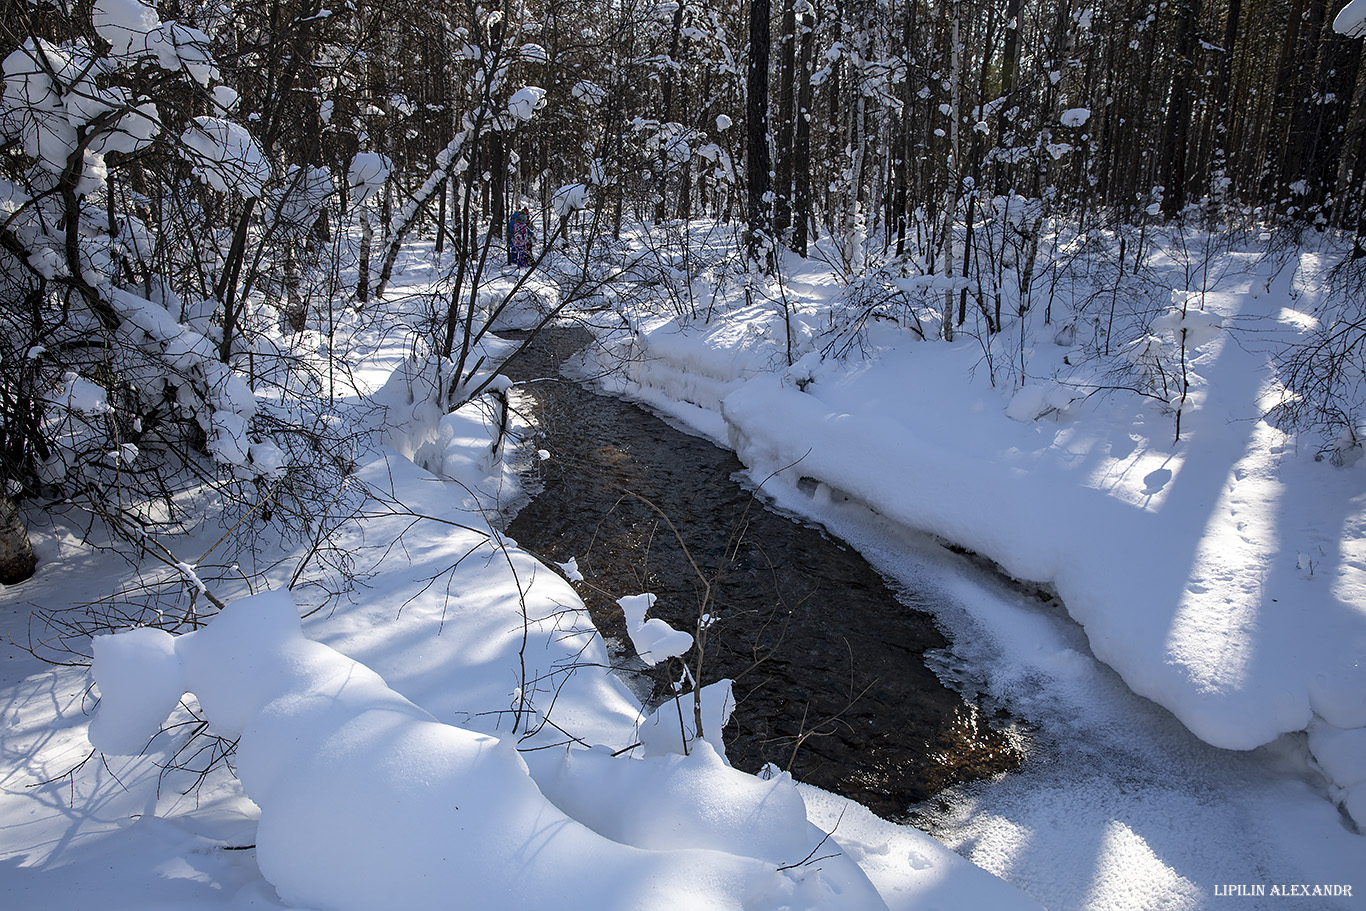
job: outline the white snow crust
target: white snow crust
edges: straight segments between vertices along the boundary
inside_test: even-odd
[[[237,770],[248,797],[261,809],[256,850],[261,871],[287,903],[351,911],[397,905],[413,911],[447,909],[453,895],[481,907],[545,908],[566,903],[600,909],[875,909],[885,907],[857,865],[847,860],[807,870],[801,864],[824,835],[807,821],[804,805],[790,778],[767,782],[733,771],[704,741],[689,754],[646,761],[571,750],[554,773],[563,805],[577,805],[593,826],[567,815],[541,792],[511,741],[441,723],[395,691],[369,668],[303,635],[294,601],[281,592],[236,600],[203,630],[178,636],[144,628],[97,639],[95,674],[103,696],[90,737],[107,754],[139,751],[185,690],[193,692],[213,725],[238,739]],[[660,811],[668,811],[672,825],[658,826]]]
[[[1356,38],[1366,37],[1366,0],[1350,0],[1341,10],[1334,19],[1333,28],[1338,33]]]
[[[618,348],[629,361],[623,391],[641,398],[734,448],[753,476],[776,490],[809,478],[907,528],[927,531],[991,559],[1012,577],[1050,586],[1085,632],[1089,648],[1135,691],[1165,707],[1202,740],[1219,747],[1246,751],[1319,723],[1350,731],[1366,727],[1366,558],[1353,529],[1366,527],[1366,504],[1353,477],[1296,449],[1295,439],[1265,421],[1268,361],[1228,339],[1230,322],[1251,319],[1268,302],[1242,285],[1205,293],[1175,290],[1172,306],[1152,322],[1145,349],[1169,358],[1184,347],[1193,383],[1183,407],[1183,441],[1173,445],[1170,410],[1085,396],[1084,388],[1046,380],[996,389],[974,364],[981,356],[979,343],[919,344],[910,334],[882,333],[856,371],[805,356],[790,368],[774,364],[785,329],[774,310],[735,310],[705,326],[667,317],[644,322]],[[830,288],[802,275],[787,287],[819,314]],[[1361,807],[1352,774],[1329,776],[1343,808]],[[1039,377],[1068,350],[1052,346],[1034,354]],[[1366,752],[1352,759],[1353,768],[1366,770]]]

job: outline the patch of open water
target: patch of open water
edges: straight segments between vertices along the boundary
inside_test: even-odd
[[[702,611],[715,622],[707,630],[702,682],[731,677],[738,707],[724,733],[729,759],[751,773],[772,762],[801,780],[850,797],[888,818],[903,818],[911,807],[954,784],[1013,769],[1024,759],[1019,740],[926,668],[926,658],[949,645],[928,612],[918,609],[916,592],[894,589],[856,551],[817,527],[777,514],[734,478],[744,469],[731,452],[675,428],[644,409],[559,377],[560,364],[589,341],[584,331],[556,330],[544,333],[504,370],[534,402],[535,447],[549,452],[531,486],[539,491],[507,527],[511,538],[549,563],[576,561],[585,581],[576,584],[603,636],[630,654],[619,598],[648,591],[659,597],[651,613],[694,633]],[[683,669],[676,659],[649,674],[655,699],[663,699]]]

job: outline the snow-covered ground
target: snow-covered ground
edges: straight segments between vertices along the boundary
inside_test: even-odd
[[[1349,448],[1342,466],[1262,418],[1276,401],[1275,347],[1312,327],[1326,303],[1319,279],[1333,258],[1306,252],[1286,263],[1247,252],[1220,255],[1203,294],[1189,294],[1172,262],[1172,300],[1140,334],[1113,343],[1172,345],[1172,326],[1187,326],[1189,388],[1178,442],[1173,407],[1130,390],[1093,391],[1114,381],[1084,366],[1087,323],[1059,303],[1054,327],[1028,335],[1011,356],[1022,369],[1005,383],[975,336],[951,344],[921,341],[904,320],[871,320],[854,359],[818,358],[840,284],[810,263],[789,261],[785,305],[736,309],[706,323],[678,318],[643,320],[610,351],[626,368],[606,383],[735,448],[753,479],[786,508],[819,518],[894,576],[953,593],[941,620],[957,631],[958,653],[946,661],[989,694],[1039,725],[1039,755],[1018,775],[960,790],[949,809],[928,813],[944,841],[1053,908],[1215,907],[1226,884],[1264,889],[1266,907],[1275,906],[1272,885],[1353,885],[1354,897],[1315,897],[1316,907],[1363,906],[1361,824],[1366,822],[1366,586],[1361,468]],[[990,559],[1010,576],[1056,590],[1067,616],[1026,596],[962,583],[963,568],[929,571],[906,533],[925,531]]]
[[[942,671],[1036,724],[1033,757],[1020,772],[955,790],[921,813],[941,841],[781,776],[765,781],[730,770],[702,743],[685,758],[653,734],[630,693],[605,669],[606,653],[571,585],[489,528],[488,515],[518,495],[482,410],[403,412],[415,374],[403,335],[370,327],[354,339],[352,377],[388,408],[389,435],[357,469],[358,515],[329,539],[363,585],[295,625],[287,598],[225,588],[229,611],[205,629],[177,639],[157,633],[103,640],[95,691],[85,668],[45,666],[11,642],[28,642],[28,609],[84,602],[142,582],[120,560],[88,549],[62,515],[32,516],[41,565],[37,578],[0,591],[0,890],[7,908],[427,908],[470,900],[482,907],[878,908],[926,908],[1172,909],[1366,906],[1360,802],[1365,800],[1366,632],[1359,465],[1335,466],[1260,419],[1268,402],[1270,337],[1303,331],[1316,302],[1311,255],[1294,270],[1273,269],[1248,255],[1184,314],[1186,327],[1209,335],[1188,360],[1192,381],[1178,443],[1171,409],[1128,391],[1086,397],[1077,330],[1028,337],[1008,356],[1031,380],[991,369],[979,341],[924,342],[897,319],[871,319],[845,359],[817,357],[844,286],[815,263],[786,263],[787,325],[779,305],[738,307],[739,291],[719,283],[696,296],[715,305],[710,321],[615,313],[603,363],[627,368],[604,382],[733,447],[779,506],[819,518],[893,577],[940,596],[940,619],[957,641]],[[139,748],[163,717],[189,718],[176,699],[188,688],[217,732],[240,737],[234,775],[219,764],[196,789],[199,755],[161,775],[178,737],[163,733],[143,757],[86,756],[95,695],[105,697],[94,739],[114,752]],[[932,543],[925,531],[974,550],[1017,578],[1053,587],[1061,600],[1048,605]],[[282,589],[305,549],[262,560],[272,588]],[[1338,893],[1286,900],[1275,891],[1318,887]],[[1149,327],[1159,343],[1176,318],[1165,309]],[[203,553],[220,532],[207,528],[182,554]]]
[[[158,580],[82,543],[80,527],[59,512],[29,517],[41,565],[34,579],[0,591],[5,648],[0,694],[0,889],[6,909],[295,908],[333,909],[544,908],[799,909],[1038,908],[1028,897],[916,830],[888,824],[847,801],[800,786],[783,773],[765,780],[732,770],[706,742],[679,753],[676,727],[648,716],[608,667],[607,652],[570,584],[494,531],[488,520],[519,494],[508,463],[493,455],[497,413],[480,402],[445,417],[423,406],[421,367],[404,361],[405,339],[372,326],[355,339],[354,379],[371,400],[386,405],[385,432],[356,471],[350,498],[355,517],[331,530],[326,544],[361,584],[347,596],[324,601],[306,584],[295,601],[283,589],[311,548],[261,554],[261,576],[244,563],[241,586],[220,580],[215,589],[230,605],[204,628],[176,636],[151,628],[95,639],[94,683],[84,666],[52,667],[28,653],[30,613],[112,596],[115,602]],[[200,535],[173,542],[187,567],[223,533],[211,523]],[[184,736],[200,719],[237,746],[229,766],[211,761],[226,742]],[[189,610],[190,584],[180,602],[162,602],[167,611]]]

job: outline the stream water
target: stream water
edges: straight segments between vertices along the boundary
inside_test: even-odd
[[[560,364],[590,340],[585,330],[549,330],[504,369],[532,403],[536,448],[547,451],[528,487],[537,493],[508,526],[510,537],[546,561],[565,564],[573,557],[585,581],[575,584],[620,662],[629,665],[632,655],[618,598],[648,591],[659,597],[650,614],[693,632],[703,611],[714,621],[707,631],[702,681],[732,678],[737,707],[723,735],[733,765],[752,772],[771,762],[799,779],[850,797],[888,818],[903,818],[911,807],[953,784],[1015,768],[1023,758],[1015,739],[926,667],[925,655],[948,644],[928,613],[918,609],[916,592],[893,589],[858,553],[821,529],[772,512],[740,478],[743,467],[731,452],[674,428],[646,410],[560,377]],[[635,666],[660,700],[683,670],[676,660],[651,671],[636,659]]]

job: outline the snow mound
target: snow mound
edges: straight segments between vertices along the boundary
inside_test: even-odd
[[[1334,30],[1340,34],[1356,38],[1366,37],[1366,0],[1351,0],[1338,14],[1333,23]]]
[[[498,509],[500,498],[517,488],[515,469],[502,458],[507,432],[517,434],[524,425],[514,413],[505,413],[501,396],[487,393],[465,402],[451,412],[444,411],[445,389],[455,365],[435,356],[419,359],[405,359],[393,370],[384,386],[374,393],[371,400],[385,409],[384,442],[428,473],[453,482],[463,491],[466,507]],[[497,387],[500,376],[489,387]]]
[[[629,637],[641,660],[652,666],[669,658],[683,655],[693,646],[693,637],[688,633],[675,629],[662,619],[656,618],[646,619],[645,615],[656,600],[656,595],[647,593],[620,598],[617,603],[623,608]]]
[[[532,329],[560,307],[561,300],[559,292],[554,284],[528,272],[498,275],[481,284],[478,291],[478,302],[491,324],[493,331]]]
[[[973,376],[978,352],[968,346],[932,346],[890,340],[855,371],[800,357],[789,367],[765,358],[783,339],[749,307],[698,327],[678,320],[642,324],[618,348],[627,360],[618,388],[726,443],[767,487],[803,497],[799,482],[808,478],[905,527],[927,531],[992,559],[1012,578],[1049,585],[1083,629],[1094,655],[1118,672],[1129,688],[1170,710],[1197,737],[1220,748],[1250,750],[1312,725],[1356,733],[1366,728],[1366,627],[1362,497],[1350,471],[1327,475],[1311,459],[1298,456],[1283,433],[1260,419],[1264,362],[1230,342],[1244,299],[1235,292],[1174,289],[1165,309],[1141,327],[1148,333],[1120,354],[1154,378],[1180,364],[1189,377],[1178,446],[1171,443],[1171,410],[1134,401],[1098,403],[1084,389],[1035,372],[1035,379],[1005,395],[982,377],[945,391],[939,376]],[[1366,789],[1356,778],[1366,759],[1338,760],[1318,760],[1335,800],[1359,824],[1366,820]],[[1335,527],[1343,529],[1340,556],[1320,543]],[[1308,742],[1315,757],[1329,738],[1319,735]],[[814,281],[793,286],[826,294]]]
[[[455,895],[468,907],[640,909],[872,909],[886,908],[856,864],[823,862],[819,868],[805,865],[816,839],[796,792],[781,782],[767,786],[740,781],[704,744],[687,756],[650,762],[593,754],[567,756],[557,792],[562,803],[582,814],[586,824],[546,799],[511,742],[442,723],[395,691],[373,670],[303,635],[295,605],[287,593],[271,592],[233,602],[204,629],[177,637],[159,631],[137,630],[98,638],[95,675],[103,694],[91,735],[97,746],[128,754],[155,732],[152,719],[188,690],[195,694],[213,727],[238,735],[238,774],[248,795],[261,809],[256,844],[259,869],[288,904],[350,911],[448,909]],[[650,816],[650,802],[684,812],[685,826],[665,827]],[[614,820],[620,807],[634,808]]]

